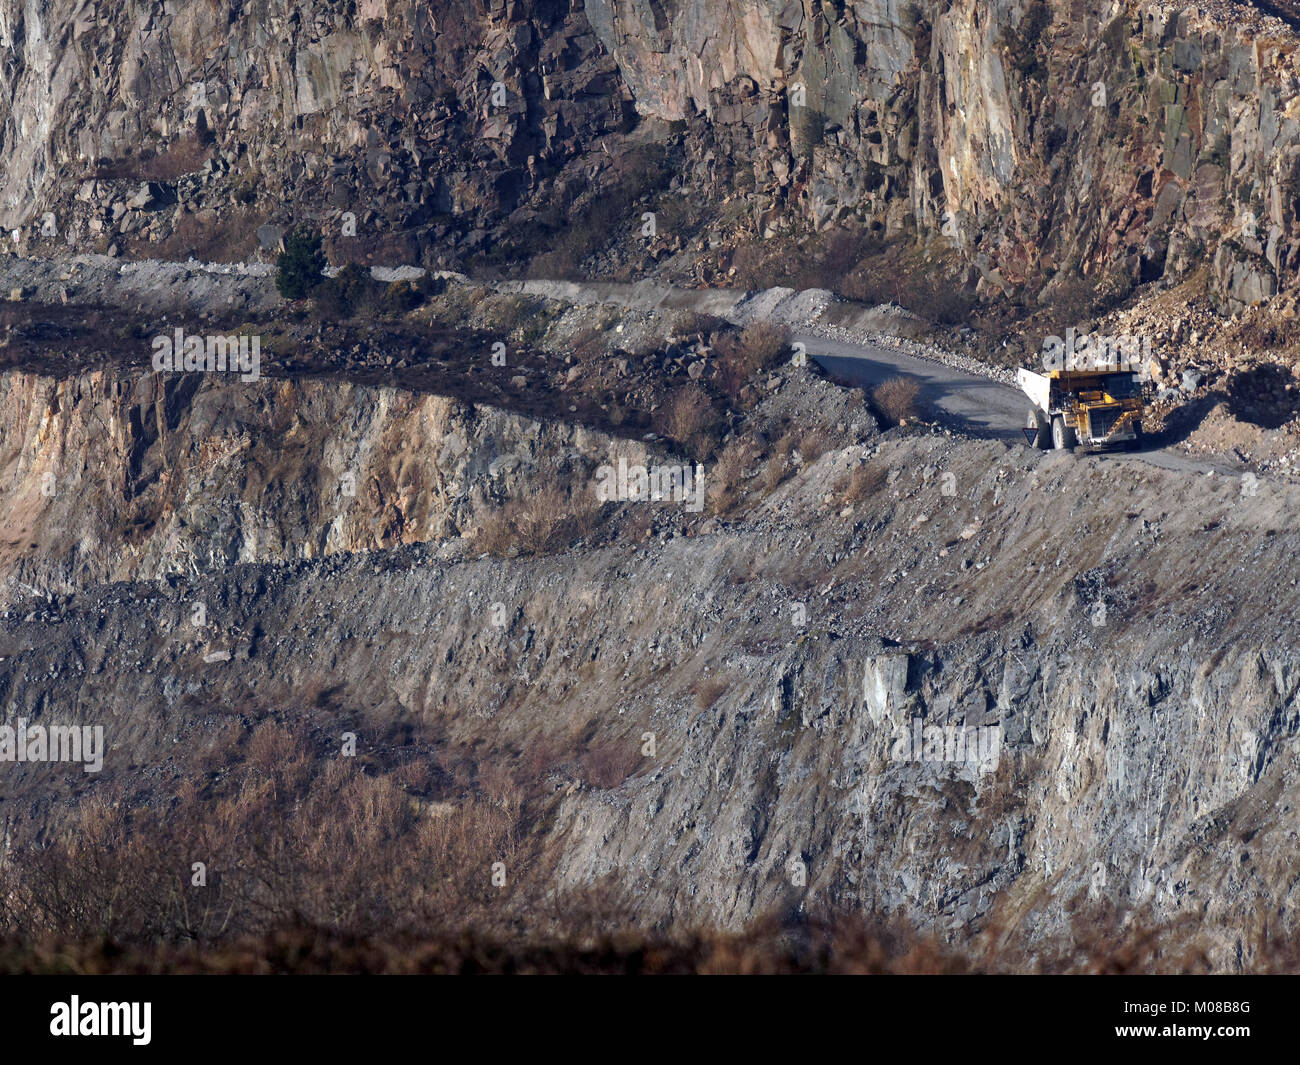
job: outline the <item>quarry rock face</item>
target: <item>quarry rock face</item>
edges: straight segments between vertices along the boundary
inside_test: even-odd
[[[117,236],[166,237],[187,221],[215,226],[234,209],[298,202],[332,234],[346,233],[346,215],[394,260],[452,260],[491,244],[488,235],[529,220],[537,195],[571,192],[611,161],[607,139],[656,120],[677,128],[689,155],[688,183],[710,197],[739,192],[756,232],[855,219],[882,232],[932,240],[987,291],[1051,292],[1084,276],[1121,286],[1210,265],[1217,293],[1231,310],[1295,285],[1300,141],[1294,49],[1282,24],[1258,17],[1233,22],[1160,3],[1087,3],[1065,10],[1037,3],[799,3],[788,0],[597,0],[571,5],[523,2],[434,5],[368,0],[350,16],[327,4],[112,5],[5,0],[0,7],[0,132],[7,164],[0,181],[0,226],[20,232],[20,248],[109,247]],[[205,159],[198,174],[184,171],[189,157]]]
[[[962,947],[984,932],[1042,959],[1080,942],[1096,913],[1120,911],[1185,932],[1222,972],[1254,967],[1267,940],[1295,935],[1297,589],[1289,576],[1300,496],[1292,485],[1243,499],[1232,479],[1122,466],[1102,491],[1089,464],[1018,448],[920,437],[835,450],[775,494],[766,519],[706,535],[522,561],[438,557],[435,544],[221,565],[205,558],[155,579],[64,588],[62,575],[0,615],[0,691],[12,713],[39,722],[48,707],[105,730],[108,783],[201,744],[215,707],[237,707],[253,721],[274,712],[287,691],[327,689],[331,706],[364,705],[399,722],[415,715],[448,744],[472,745],[486,763],[521,751],[540,765],[547,792],[531,829],[541,862],[519,874],[542,877],[559,898],[605,883],[634,905],[639,922],[738,928],[760,915],[827,906],[906,922]],[[847,513],[819,504],[830,484],[861,462],[895,477]],[[34,805],[13,823],[43,815],[72,779],[14,765],[6,789]],[[608,781],[573,774],[573,734],[637,756]],[[937,502],[928,466],[952,471],[959,490]],[[1082,507],[1089,534],[1063,540],[1054,533]],[[207,604],[208,627],[199,635],[184,623],[195,601]],[[485,432],[466,439],[470,468],[487,458]],[[1257,578],[1245,587],[1233,576],[1245,557]],[[790,603],[805,602],[802,624],[791,624]]]
[[[905,229],[944,239],[969,258],[989,286],[1038,289],[1055,278],[1112,270],[1134,282],[1160,277],[1168,266],[1181,273],[1211,250],[1216,281],[1232,305],[1252,303],[1296,282],[1297,82],[1293,48],[1288,41],[1158,4],[1087,4],[1069,11],[1032,4],[970,3],[947,6],[887,3],[823,4],[739,2],[708,6],[646,3],[588,5],[589,19],[619,64],[639,111],[671,120],[699,115],[708,135],[751,150],[758,193],[793,202],[816,227],[854,215],[891,231]]]
[[[1140,2],[813,0],[395,0],[180,3],[0,0],[0,247],[10,297],[0,316],[5,358],[0,381],[0,690],[6,715],[103,725],[108,744],[102,779],[16,764],[4,779],[0,840],[45,845],[97,788],[164,811],[183,777],[211,781],[260,724],[311,714],[334,757],[336,724],[354,713],[390,756],[418,723],[433,785],[399,795],[429,825],[461,804],[510,808],[511,878],[557,906],[603,884],[649,929],[738,929],[763,917],[843,912],[903,923],[963,951],[985,938],[1021,968],[1069,968],[1089,929],[1164,930],[1168,949],[1195,948],[1216,971],[1250,971],[1298,931],[1300,488],[1284,469],[1250,481],[1170,447],[1139,456],[1048,453],[903,414],[887,432],[864,398],[788,352],[793,334],[833,308],[844,358],[886,359],[882,308],[833,306],[829,289],[675,292],[659,279],[478,281],[446,272],[415,299],[452,298],[349,325],[275,295],[269,262],[293,224],[314,222],[341,258],[450,268],[554,237],[657,147],[672,145],[674,190],[727,212],[727,240],[807,234],[845,224],[923,245],[971,289],[1068,307],[1077,285],[1125,286],[1203,272],[1229,312],[1296,288],[1300,234],[1300,52],[1283,23]],[[698,437],[709,445],[710,512],[688,515],[623,497],[601,500],[603,525],[531,552],[488,550],[483,528],[551,483],[585,499],[601,464],[681,464]],[[158,318],[205,322],[262,314],[283,358],[261,378],[141,370]],[[79,361],[69,314],[111,306],[131,314],[106,365]],[[1298,369],[1277,368],[1220,397],[1239,412],[1293,411]],[[1155,359],[1167,394],[1206,397],[1219,373]],[[720,392],[746,342],[732,327],[768,326],[775,352]],[[188,260],[239,232],[257,263],[217,268]],[[499,372],[502,388],[440,395],[420,381],[459,385]],[[492,773],[527,781],[527,797],[497,800]],[[484,307],[520,298],[488,335]],[[446,377],[419,378],[422,361],[449,365]],[[1006,365],[968,388],[992,390]]]
[[[182,213],[215,220],[242,203],[288,201],[310,189],[311,213],[334,220],[347,211],[362,229],[422,226],[424,235],[439,236],[437,218],[453,214],[469,217],[471,228],[516,206],[533,177],[574,151],[579,131],[588,139],[621,125],[623,105],[612,60],[602,55],[579,10],[566,13],[559,4],[482,3],[435,5],[367,0],[346,13],[328,3],[53,5],[6,2],[0,13],[0,115],[7,163],[0,193],[0,225],[29,228],[31,241],[85,241],[110,232],[171,231]],[[140,203],[117,185],[155,175],[164,194]],[[44,210],[55,208],[55,235],[41,232]],[[201,153],[209,156],[197,176],[186,165]],[[183,204],[166,209],[161,201],[179,192]]]
[[[424,543],[434,545],[474,532],[486,514],[525,484],[562,476],[582,483],[596,465],[622,457],[634,464],[647,462],[647,446],[564,423],[543,423],[493,408],[392,388],[371,388],[331,380],[234,382],[207,375],[124,374],[110,371],[60,379],[13,370],[0,377],[0,468],[6,469],[7,541],[0,555],[0,599],[24,592],[67,593],[87,583],[153,580],[172,574],[203,572],[242,562],[290,560]],[[45,546],[37,558],[27,549],[34,540]]]

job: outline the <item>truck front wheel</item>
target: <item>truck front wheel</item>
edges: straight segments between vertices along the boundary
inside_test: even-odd
[[[1060,416],[1056,416],[1052,422],[1052,443],[1054,448],[1058,450],[1072,449],[1075,444],[1075,435],[1072,429],[1066,426],[1064,419]]]

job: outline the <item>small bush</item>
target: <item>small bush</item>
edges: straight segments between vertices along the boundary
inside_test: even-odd
[[[383,294],[382,301],[382,306],[385,313],[391,315],[402,315],[422,305],[425,299],[425,295],[418,286],[410,281],[402,280],[388,285]]]
[[[555,553],[564,549],[575,540],[590,533],[595,524],[596,506],[593,494],[584,488],[571,494],[553,480],[526,495],[513,497],[499,510],[489,515],[475,536],[475,542],[480,549],[496,557],[526,556],[532,557]]]
[[[772,366],[789,350],[789,331],[783,327],[768,323],[753,323],[739,333],[724,334],[714,340],[714,351],[718,358],[718,382],[728,396],[735,400],[740,398],[745,387],[756,375]]]
[[[774,491],[783,483],[790,471],[787,457],[779,454],[770,456],[764,469],[762,482],[765,493],[769,494]]]
[[[591,748],[582,756],[581,761],[584,777],[591,786],[603,790],[608,790],[618,787],[632,775],[643,761],[639,745],[632,737],[624,740],[610,742]]]
[[[350,318],[359,311],[373,307],[381,284],[374,281],[367,269],[355,263],[349,263],[341,269],[335,277],[322,279],[312,295],[313,302],[322,315],[332,318]]]
[[[824,429],[814,428],[803,434],[799,439],[798,448],[802,462],[807,465],[813,463],[830,449],[831,439]]]
[[[884,467],[861,465],[854,468],[839,488],[840,500],[841,505],[853,505],[869,497],[886,484],[888,475]]]
[[[907,419],[916,417],[916,403],[920,387],[914,378],[896,377],[888,380],[875,388],[872,393],[873,403],[882,416],[888,421],[896,425]]]
[[[693,311],[686,311],[679,320],[675,332],[680,336],[702,335],[707,336],[729,328],[729,323],[724,319],[715,315]]]
[[[579,257],[574,252],[564,249],[558,249],[536,255],[529,263],[525,275],[528,279],[555,280],[583,280]]]
[[[715,439],[716,417],[711,401],[701,387],[691,383],[677,390],[657,414],[657,423],[659,431],[677,443],[691,450],[698,456],[710,454],[716,445]]]
[[[770,447],[762,471],[761,482],[764,493],[769,495],[799,468],[794,456],[799,442],[794,432],[789,429],[788,424],[780,437]]]
[[[769,368],[777,363],[783,355],[788,354],[789,342],[789,331],[786,327],[766,322],[757,322],[746,327],[740,334],[740,345],[743,355],[755,373]]]
[[[743,400],[747,397],[746,389],[749,384],[749,376],[740,360],[725,355],[717,362],[716,381],[723,392],[735,405],[744,406]]]
[[[952,280],[934,269],[866,260],[844,277],[837,290],[848,299],[872,305],[891,303],[904,308],[934,324],[944,326],[959,326],[969,323],[976,303]]]
[[[288,234],[284,241],[285,250],[277,257],[276,288],[282,298],[290,300],[302,300],[313,294],[323,281],[322,273],[327,263],[322,252],[322,239],[320,233],[305,227],[299,227]]]
[[[709,511],[718,516],[730,511],[739,500],[745,483],[751,475],[751,466],[756,457],[755,448],[751,440],[736,437],[728,442],[714,463],[713,476],[713,488],[709,495]]]

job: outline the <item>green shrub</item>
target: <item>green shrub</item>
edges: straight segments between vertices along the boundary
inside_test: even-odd
[[[320,233],[305,227],[299,227],[288,234],[284,240],[284,250],[277,258],[276,288],[282,298],[290,300],[301,300],[313,294],[323,281],[322,272],[325,268],[326,261],[322,252],[322,239]]]

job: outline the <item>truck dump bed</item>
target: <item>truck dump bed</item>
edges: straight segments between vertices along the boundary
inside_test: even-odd
[[[1051,383],[1050,378],[1022,368],[1017,370],[1017,383],[1039,409],[1045,411],[1049,410],[1049,402]]]

